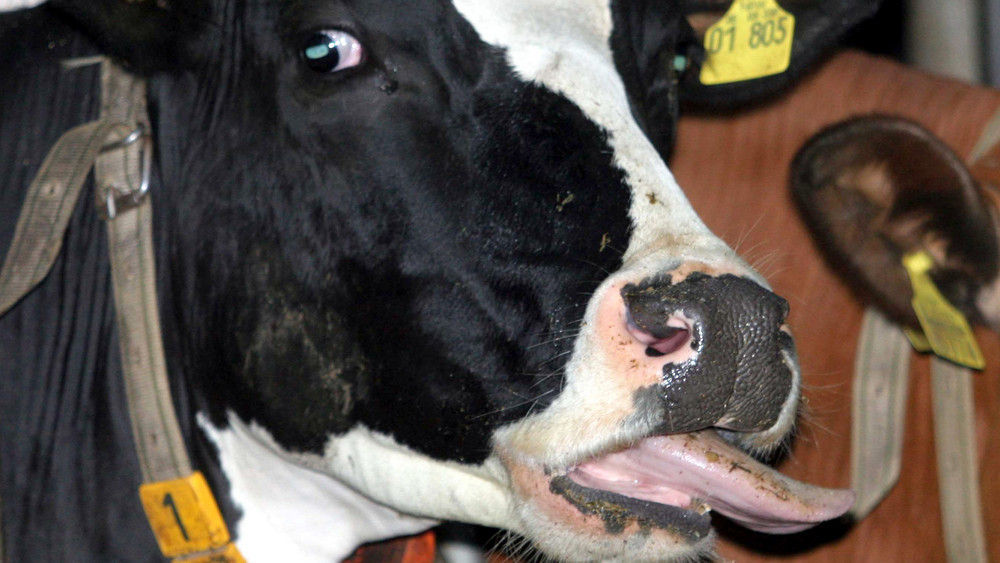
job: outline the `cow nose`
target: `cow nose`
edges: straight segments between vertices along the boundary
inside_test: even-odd
[[[793,385],[793,369],[788,364],[794,357],[792,337],[783,326],[789,310],[787,302],[754,282],[731,274],[715,276],[695,272],[676,284],[664,278],[627,285],[621,290],[628,332],[634,340],[645,346],[646,361],[656,357],[662,364],[662,379],[649,392],[654,393],[668,432],[688,432],[712,426],[741,431],[762,431],[776,425]]]

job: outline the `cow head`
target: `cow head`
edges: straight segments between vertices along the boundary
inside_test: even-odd
[[[742,452],[769,452],[791,432],[799,397],[799,375],[783,300],[696,217],[641,123],[666,151],[685,65],[699,60],[698,36],[684,16],[724,7],[718,2],[483,1],[479,0],[396,2],[309,0],[283,2],[185,1],[129,3],[109,0],[59,4],[94,32],[95,41],[150,78],[150,102],[157,149],[156,199],[160,248],[169,271],[164,306],[171,318],[173,369],[190,379],[241,516],[235,532],[246,555],[267,557],[280,523],[259,524],[295,485],[284,467],[309,467],[311,483],[334,481],[350,488],[350,517],[370,522],[353,528],[310,512],[314,553],[342,557],[358,542],[418,529],[432,520],[452,519],[512,529],[560,559],[657,560],[694,556],[711,548],[710,507],[759,529],[790,532],[847,510],[851,497],[790,482]],[[849,2],[794,2],[802,16],[792,75],[814,57],[822,40],[864,12]],[[746,84],[740,94],[762,94],[788,81],[787,76]],[[712,99],[717,90],[690,87],[691,99]]]
[[[972,319],[1000,330],[1000,200],[995,152],[984,156],[974,168],[976,178],[952,150],[918,123],[891,116],[865,116],[833,125],[816,134],[800,151],[793,163],[792,180],[795,194],[804,215],[830,258],[867,300],[873,301],[898,322],[914,327],[919,326],[911,304],[914,292],[902,263],[903,255],[924,250],[935,262],[930,274],[947,299]]]

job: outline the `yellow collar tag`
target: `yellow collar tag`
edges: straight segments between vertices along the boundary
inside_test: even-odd
[[[735,0],[724,16],[717,22],[707,29],[704,40],[706,59],[701,68],[700,81],[706,85],[724,84],[758,78],[783,72],[789,67],[795,20],[794,16],[780,7],[775,0]]]
[[[935,285],[928,273],[933,265],[933,261],[926,252],[920,251],[904,255],[903,264],[910,278],[914,294],[912,305],[932,350],[936,355],[960,365],[975,369],[984,369],[985,361],[965,316],[948,302]]]
[[[246,563],[230,539],[229,532],[207,482],[200,472],[196,471],[187,477],[141,484],[139,492],[142,504],[162,553],[168,557],[179,557],[173,563]]]

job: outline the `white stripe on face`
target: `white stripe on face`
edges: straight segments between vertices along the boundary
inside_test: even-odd
[[[566,368],[566,384],[558,398],[544,411],[498,432],[497,444],[509,446],[511,455],[520,455],[557,466],[572,462],[633,436],[639,429],[623,422],[635,408],[631,397],[638,383],[624,381],[621,368],[601,345],[608,339],[606,319],[598,314],[599,302],[612,300],[623,285],[659,275],[685,264],[698,264],[710,274],[729,273],[750,276],[766,287],[762,280],[700,221],[661,157],[632,116],[625,88],[616,68],[610,46],[613,13],[607,0],[455,0],[456,9],[471,23],[484,41],[503,49],[512,68],[521,79],[543,85],[577,105],[587,117],[607,132],[615,163],[624,172],[631,199],[629,215],[633,228],[621,269],[610,276],[593,295],[574,352]],[[586,419],[590,440],[578,440],[580,419]],[[642,384],[656,384],[653,379]]]
[[[46,0],[0,0],[0,12],[12,11],[16,10],[30,8],[42,4]]]
[[[616,165],[624,171],[631,194],[630,218],[634,227],[625,260],[660,251],[664,243],[676,247],[670,241],[683,240],[685,250],[701,246],[711,254],[719,252],[729,257],[728,249],[708,230],[696,215],[667,167],[632,116],[624,85],[614,64],[610,47],[612,17],[609,3],[599,0],[513,0],[502,2],[490,0],[455,0],[455,7],[474,27],[484,41],[504,49],[515,72],[524,80],[538,83],[562,95],[578,106],[590,119],[608,133]]]

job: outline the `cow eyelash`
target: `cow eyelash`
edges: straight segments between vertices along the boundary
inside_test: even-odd
[[[331,73],[359,66],[365,61],[365,51],[360,41],[353,35],[343,30],[325,29],[312,32],[302,41],[299,52],[302,59],[308,68],[316,72]]]

